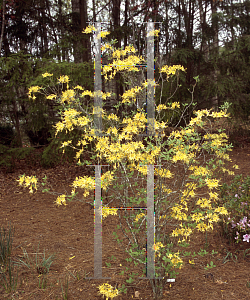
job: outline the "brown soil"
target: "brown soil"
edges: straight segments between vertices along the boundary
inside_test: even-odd
[[[15,229],[12,253],[12,260],[24,259],[23,248],[27,251],[29,258],[35,262],[35,253],[39,252],[40,261],[44,250],[46,259],[55,252],[56,259],[52,264],[48,274],[41,274],[45,271],[41,268],[36,268],[35,264],[30,268],[23,266],[19,267],[18,283],[16,291],[9,294],[0,286],[0,299],[48,299],[63,299],[61,285],[65,291],[66,281],[68,277],[68,299],[88,300],[97,299],[104,299],[98,293],[98,286],[103,283],[108,283],[115,287],[119,287],[124,283],[127,288],[127,294],[121,294],[115,299],[153,299],[152,289],[147,279],[142,280],[136,279],[142,275],[141,268],[133,283],[127,283],[128,272],[123,275],[118,275],[129,263],[124,259],[128,256],[119,248],[111,233],[116,230],[118,222],[115,216],[110,216],[103,221],[102,231],[103,241],[103,277],[111,277],[111,279],[85,279],[85,277],[93,277],[94,271],[94,211],[88,203],[76,201],[71,202],[65,207],[57,207],[54,203],[56,196],[40,192],[29,194],[28,190],[21,187],[15,181],[20,174],[35,175],[40,179],[46,174],[55,191],[72,190],[68,187],[77,176],[93,175],[92,166],[82,169],[77,166],[67,164],[52,169],[32,168],[19,164],[15,173],[4,174],[0,172],[0,225],[7,230],[10,220]],[[198,255],[195,259],[195,265],[189,265],[188,258],[183,257],[185,264],[184,268],[180,270],[175,283],[167,283],[164,289],[164,299],[177,299],[208,300],[227,299],[250,299],[250,276],[249,272],[250,260],[249,256],[243,257],[243,251],[237,251],[237,258],[231,259],[225,263],[222,263],[228,252],[233,253],[237,250],[244,250],[250,247],[246,241],[243,246],[229,244],[228,240],[223,238],[217,226],[214,231],[208,234],[208,254],[204,256]],[[240,168],[234,172],[238,174],[249,175],[250,159],[250,148],[235,148],[230,155],[233,161],[230,165],[238,164]],[[198,252],[205,247],[205,234],[198,234],[191,239],[190,247],[186,251]],[[204,267],[212,261],[217,266],[206,271]],[[41,288],[41,282],[43,278],[47,278],[47,288]],[[86,200],[93,203],[93,195]],[[212,257],[211,250],[217,251]],[[39,243],[39,251],[36,250]],[[105,263],[111,263],[110,267]]]

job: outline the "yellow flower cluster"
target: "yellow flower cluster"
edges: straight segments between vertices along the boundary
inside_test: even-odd
[[[202,232],[208,231],[209,229],[213,229],[213,225],[211,224],[208,225],[203,222],[199,223],[196,225],[197,230],[201,231]]]
[[[118,118],[116,114],[115,116],[112,112],[107,118],[109,120],[113,120],[118,121]]]
[[[100,207],[100,211],[102,211],[102,217],[105,218],[109,215],[117,215],[117,213],[118,209],[110,208],[106,207],[102,207],[101,209]]]
[[[78,177],[80,178],[76,177],[76,178],[73,183],[73,185],[72,183],[73,188],[81,188],[87,190],[87,191],[92,189],[93,191],[95,188],[95,180],[86,176],[82,177]],[[88,194],[90,193],[88,192],[87,192]]]
[[[195,203],[198,205],[202,208],[206,208],[210,209],[212,208],[211,204],[211,200],[204,198],[200,199]]]
[[[105,191],[107,188],[114,179],[114,175],[113,177],[114,172],[107,171],[107,172],[102,175],[101,180],[101,189],[102,187]]]
[[[51,94],[47,96],[46,99],[52,100],[56,98],[57,96],[55,94]]]
[[[180,264],[179,268],[180,270],[183,266],[183,261],[179,256],[179,252],[173,254],[172,253],[168,254],[168,259],[169,257],[174,267],[177,267],[178,264]]]
[[[85,89],[81,86],[78,85],[74,87],[74,89],[83,90]]]
[[[138,222],[139,220],[140,219],[146,215],[143,213],[141,213],[137,215],[135,219],[135,222]]]
[[[183,220],[187,220],[187,216],[186,213],[182,212],[182,210],[188,211],[188,209],[185,205],[185,207],[182,205],[179,204],[175,205],[175,206],[171,208],[172,212],[171,216],[175,219],[180,220],[180,221]]]
[[[160,30],[154,30],[150,31],[147,35],[147,37],[153,36],[157,36],[157,38],[160,32]]]
[[[87,96],[87,95],[91,97],[94,97],[94,93],[90,91],[86,90],[81,94],[83,96],[81,97]]]
[[[137,95],[142,89],[143,88],[137,86],[133,88],[124,92],[122,96],[122,103],[126,103],[126,102],[130,103],[130,99],[134,101],[134,102],[136,101],[136,97]]]
[[[106,43],[101,47],[101,51],[105,51],[103,50],[108,49],[113,50],[113,48],[111,44],[110,43]]]
[[[66,196],[67,195],[62,195],[58,196],[55,202],[57,206],[58,205],[59,206],[63,204],[66,206],[67,205],[66,202],[66,198],[65,200]]]
[[[192,231],[192,229],[190,228],[185,228],[181,227],[183,228],[177,228],[174,230],[173,231],[171,235],[174,237],[178,237],[180,235],[184,237],[184,239],[188,239],[186,238],[191,235]]]
[[[41,88],[42,87],[37,86],[33,86],[29,88],[28,97],[33,99],[34,101],[36,98],[36,97],[34,94],[33,96],[30,94],[38,92]]]
[[[205,217],[204,217],[202,213],[195,213],[191,215],[192,220],[196,222],[197,223],[201,221],[199,220],[204,220]]]
[[[70,79],[69,81],[69,76],[67,75],[63,75],[65,76],[60,76],[60,78],[58,80],[59,83],[69,83]]]
[[[155,252],[159,251],[160,249],[165,247],[161,242],[157,242],[157,243],[153,245],[153,250],[154,248]],[[161,255],[161,253],[156,254],[160,257]]]
[[[79,112],[74,109],[69,109],[63,113],[62,120],[62,122],[58,122],[54,127],[56,128],[56,132],[55,135],[57,135],[57,134],[65,129],[70,131],[73,130],[73,125],[76,126],[80,126],[82,127],[88,124],[90,121],[91,120],[84,116],[83,117],[78,115],[80,115],[80,112]]]
[[[133,71],[138,72],[140,68],[136,67],[137,63],[138,65],[142,63],[144,61],[142,57],[134,56],[132,55],[128,57],[123,59],[124,60],[118,59],[114,60],[113,63],[102,67],[102,73],[107,81],[109,76],[109,79],[113,79],[115,76],[117,72],[127,71],[129,72]],[[107,72],[111,72],[112,73],[108,76]]]
[[[99,289],[99,293],[104,296],[107,297],[106,300],[108,300],[108,298],[113,299],[114,297],[118,296],[119,293],[117,289],[115,289],[110,285],[106,283],[105,283],[98,287]]]
[[[209,189],[218,188],[219,184],[219,180],[215,179],[206,179],[205,181]]]
[[[162,67],[160,72],[162,73],[166,73],[167,75],[167,79],[168,79],[170,75],[175,75],[178,70],[184,71],[185,73],[186,69],[184,69],[184,67],[180,65],[177,65],[171,66],[166,65]]]
[[[75,93],[74,90],[70,89],[69,90],[63,91],[62,94],[61,103],[63,103],[67,101],[69,103],[71,103],[74,98]]]
[[[97,39],[104,38],[111,33],[109,32],[100,32],[97,37]]]
[[[92,31],[96,31],[97,30],[93,25],[89,25],[86,29],[81,32],[87,34],[92,33]]]
[[[153,80],[147,79],[149,80],[145,80],[142,84],[143,87],[146,88],[149,86],[154,86],[155,87],[160,85],[156,83],[154,78]]]
[[[173,176],[173,174],[169,171],[171,170],[164,169],[160,169],[156,168],[155,170],[156,174],[157,174],[162,177],[167,178],[172,178]]]
[[[190,165],[189,170],[192,170],[193,171],[192,175],[197,176],[205,176],[210,174],[209,170],[205,167],[199,166],[191,166]]]
[[[47,73],[42,74],[43,79],[44,78],[53,76],[54,75],[49,73],[45,72]]]
[[[25,187],[29,187],[30,191],[30,193],[33,193],[33,189],[34,187],[37,191],[37,181],[38,181],[36,177],[34,176],[25,176],[25,173],[24,175],[20,176],[19,180],[17,180],[22,187],[23,183]]]
[[[72,143],[72,141],[70,140],[68,141],[66,141],[62,143],[61,148],[65,147]]]

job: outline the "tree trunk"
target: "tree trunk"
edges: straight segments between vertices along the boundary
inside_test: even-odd
[[[95,0],[92,0],[93,10],[93,20],[95,24],[96,22],[96,14],[95,7],[96,3],[95,5]]]
[[[219,49],[218,30],[218,19],[216,15],[217,11],[217,2],[216,2],[213,0],[211,0],[212,18],[212,26],[214,34],[213,38],[213,42],[212,49],[213,57],[218,57],[219,53]],[[212,99],[211,101],[211,105],[215,107],[216,111],[217,110],[219,106],[219,102],[217,92],[218,79],[218,75],[219,71],[217,66],[216,65],[212,76],[215,83],[215,88],[216,90],[215,95]]]
[[[123,24],[124,30],[124,49],[127,46],[128,42],[127,32],[128,24],[128,0],[125,0],[125,13],[124,11],[125,16],[124,25]]]
[[[81,63],[82,61],[81,53],[80,48],[81,48],[80,35],[79,33],[80,29],[80,0],[71,0],[72,10],[72,31],[73,37],[72,35],[73,41],[73,50],[74,62],[77,63]]]
[[[22,147],[22,141],[20,127],[18,112],[16,100],[14,98],[12,102],[13,108],[13,113],[11,115],[12,123],[13,121],[16,130],[17,136],[17,142],[19,147]]]
[[[91,49],[89,35],[83,35],[82,33],[82,44],[83,48],[82,59],[83,62],[88,62],[90,59],[91,61]],[[88,18],[87,15],[87,4],[86,0],[80,0],[80,21],[81,31],[85,28],[87,27]]]
[[[208,61],[209,57],[209,49],[207,41],[206,32],[207,25],[206,20],[206,16],[207,4],[205,1],[205,11],[203,11],[203,5],[202,0],[199,0],[199,6],[200,20],[202,35],[201,39],[200,52],[203,53],[204,53],[206,63]]]
[[[120,48],[121,47],[121,43],[120,24],[120,8],[121,0],[112,0],[112,5],[113,3],[112,10],[113,27],[114,31],[114,38],[117,39],[118,43],[117,41],[116,47]],[[121,78],[120,74],[117,73],[115,76],[114,81],[115,79],[115,84],[116,100],[118,104],[120,97],[118,96],[123,94],[123,87],[121,83],[120,84]]]
[[[120,48],[121,46],[121,42],[120,25],[120,10],[121,0],[113,0],[112,14],[113,24],[114,33],[116,40],[117,38],[118,43],[115,45]]]
[[[90,43],[90,39],[89,35],[84,35],[82,32],[83,29],[86,28],[88,20],[87,15],[87,1],[85,0],[71,0],[72,8],[72,19],[73,27],[72,27],[74,35],[73,45],[74,61],[75,63],[88,62],[91,58],[90,54],[91,48]]]
[[[3,4],[2,5],[3,9],[1,10],[3,10],[2,15],[2,25],[1,29],[0,44],[0,55],[1,53],[2,45],[4,32],[5,18],[5,0],[3,0]]]

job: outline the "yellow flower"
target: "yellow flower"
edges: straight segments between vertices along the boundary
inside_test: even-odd
[[[50,94],[52,95],[49,95],[45,98],[47,99],[52,100],[57,97],[56,96],[55,94]]]
[[[20,176],[19,180],[16,180],[20,183],[18,184],[22,186],[23,182],[24,184],[25,179],[25,175],[21,175],[23,176]]]
[[[228,215],[228,212],[226,208],[224,207],[219,207],[215,209],[214,212],[218,212],[220,214],[224,215]]]
[[[86,90],[82,93],[82,96],[86,96],[87,95],[91,97],[94,97],[94,93],[90,91]]]
[[[209,195],[211,199],[216,199],[214,200],[218,199],[218,195],[219,197],[218,193],[214,192],[210,192]]]
[[[106,283],[103,284],[98,287],[99,289],[99,294],[103,295],[103,296],[107,297],[106,300],[108,300],[108,298],[114,299],[113,298],[115,297],[119,295],[119,294],[118,290],[113,287],[110,285]]]
[[[97,39],[104,38],[111,33],[109,32],[100,32],[97,37]]]
[[[92,33],[92,31],[96,31],[96,28],[92,25],[88,25],[90,26],[86,27],[86,29],[81,32],[87,34]]]
[[[202,222],[198,224],[197,223],[196,228],[200,231],[205,232],[208,227],[204,222]]]
[[[54,75],[49,73],[45,72],[47,73],[42,74],[42,75],[44,78],[49,77]]]
[[[70,79],[69,81],[69,76],[65,75],[66,76],[60,76],[60,78],[58,80],[59,83],[69,83]]]
[[[167,178],[172,178],[173,176],[173,174],[169,171],[171,170],[161,169],[155,169],[156,173],[157,174],[162,177]]]
[[[161,248],[166,247],[164,246],[163,245],[161,242],[157,242],[153,247],[155,251],[157,251]]]
[[[33,94],[33,97],[31,97],[31,93],[35,93],[39,91],[41,88],[42,87],[37,86],[33,86],[29,88],[28,97],[33,99],[34,101],[36,98]]]
[[[84,90],[83,87],[82,87],[78,85],[73,88],[75,89]]]
[[[148,33],[147,37],[153,36],[156,35],[158,37],[160,30],[152,30],[152,31]]]
[[[68,141],[66,141],[62,143],[61,148],[68,146],[72,141],[70,140]]]
[[[169,66],[166,65],[162,67],[160,72],[165,73],[169,76],[170,75],[175,75],[176,71],[178,70],[185,71],[184,67],[179,65]]]
[[[102,209],[102,214],[103,218],[105,218],[109,215],[117,215],[117,210],[119,209],[114,209],[106,207],[102,207],[101,209],[100,207],[100,212]]]
[[[171,106],[171,109],[180,108],[180,104],[177,102],[173,102]]]
[[[211,208],[211,204],[210,204],[211,202],[212,201],[205,198],[201,198],[203,199],[199,199],[196,204],[200,206],[202,208],[207,208],[205,207],[210,208]]]
[[[63,91],[62,94],[61,103],[63,103],[67,101],[67,102],[71,102],[73,100],[74,94],[75,93],[74,90],[65,90],[67,91]]]
[[[136,222],[140,220],[139,219],[143,217],[144,216],[146,215],[143,213],[141,213],[137,215],[135,219]]]
[[[156,110],[159,111],[164,110],[162,109],[167,109],[168,108],[165,104],[161,104],[157,106]]]
[[[209,189],[217,188],[219,185],[219,180],[215,179],[206,179],[205,181]]]
[[[59,197],[58,195],[56,202],[55,200],[56,205],[60,206],[60,205],[64,204],[66,207],[67,203],[66,205],[66,201],[65,197],[66,199],[66,195],[60,195]]]

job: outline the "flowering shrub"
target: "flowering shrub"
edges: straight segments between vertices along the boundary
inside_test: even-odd
[[[121,120],[113,113],[107,114],[101,108],[101,116],[106,122],[103,132],[108,136],[96,136],[93,127],[93,113],[85,111],[81,105],[81,98],[87,95],[94,98],[94,93],[79,86],[70,89],[69,85],[70,79],[65,75],[58,79],[59,84],[67,83],[67,91],[61,91],[61,95],[47,94],[46,89],[38,86],[29,88],[29,97],[35,101],[35,93],[41,92],[52,101],[56,101],[62,105],[61,120],[55,125],[56,135],[62,132],[66,134],[77,128],[81,128],[82,133],[77,144],[73,145],[71,139],[62,143],[61,148],[71,147],[76,150],[76,159],[79,165],[85,165],[90,163],[83,161],[83,153],[90,142],[94,143],[96,156],[99,166],[104,159],[114,169],[103,174],[101,178],[101,186],[104,191],[111,191],[110,202],[116,207],[130,207],[147,205],[145,176],[148,171],[148,165],[155,165],[154,173],[157,177],[154,193],[155,197],[154,205],[155,215],[155,243],[153,247],[156,256],[155,263],[156,276],[163,279],[150,279],[155,298],[162,295],[162,291],[168,277],[176,277],[175,269],[180,269],[184,264],[181,254],[176,248],[177,240],[179,244],[190,240],[192,234],[196,231],[206,232],[213,229],[213,224],[219,221],[221,217],[228,214],[226,207],[217,205],[218,195],[217,191],[221,179],[215,174],[226,173],[233,174],[233,172],[223,167],[224,160],[230,160],[227,151],[231,150],[227,142],[227,135],[220,131],[216,134],[211,133],[210,118],[228,117],[226,105],[218,112],[207,110],[196,111],[195,116],[186,127],[172,131],[167,140],[163,143],[164,131],[170,123],[160,122],[161,115],[164,111],[173,112],[182,110],[181,104],[174,102],[161,104],[156,107],[157,118],[154,122],[155,135],[146,140],[146,146],[140,141],[133,142],[133,138],[145,131],[147,123],[146,113],[143,109],[139,109],[131,116]],[[126,209],[123,216],[129,229],[125,228],[124,233],[130,231],[131,235],[125,234],[129,241],[126,251],[134,262],[146,266],[145,250],[142,246],[142,232],[146,232],[145,225],[147,214],[135,209],[130,216]],[[107,80],[114,78],[116,72],[138,72],[136,65],[143,59],[133,55],[135,50],[131,45],[124,50],[115,49],[110,45],[106,44],[106,49],[111,52],[113,62],[103,68],[102,73]],[[76,178],[72,184],[72,191],[71,196],[61,195],[54,201],[58,205],[67,204],[65,200],[76,196],[76,190],[83,190],[83,197],[87,197],[95,188],[95,178],[85,176]],[[136,95],[148,86],[157,84],[146,80],[141,87],[133,86],[123,94],[121,102],[127,105],[136,100]],[[165,76],[167,81],[174,76],[178,76],[178,72],[186,70],[181,66],[163,66],[160,71]],[[32,193],[38,182],[33,178],[24,176],[19,178],[19,183],[29,187]],[[107,203],[102,210],[103,217],[112,214],[121,216],[121,212],[116,208],[109,208]],[[133,178],[134,173],[143,183],[141,187]],[[198,131],[201,127],[207,133],[202,137]],[[101,93],[102,98],[110,97],[110,93]],[[118,172],[121,172],[123,180],[119,183]],[[44,73],[43,77],[53,76],[53,74]],[[125,58],[129,53],[133,53]]]
[[[242,175],[237,175],[232,182],[231,185],[224,183],[220,189],[221,199],[219,204],[223,204],[227,209],[230,215],[226,217],[228,218],[223,218],[221,223],[222,230],[224,235],[226,235],[229,239],[233,239],[236,243],[243,242],[249,242],[250,236],[250,177],[248,176],[242,179]]]

